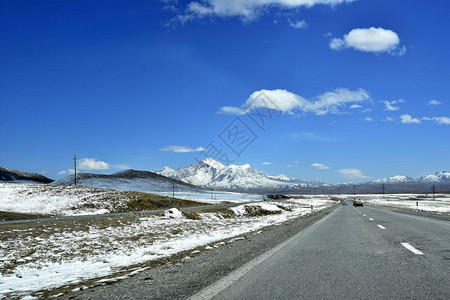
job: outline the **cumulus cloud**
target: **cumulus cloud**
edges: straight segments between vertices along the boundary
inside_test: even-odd
[[[442,103],[438,101],[433,99],[434,100],[431,100],[427,103],[430,105],[438,105],[442,104]]]
[[[357,51],[379,53],[389,53],[395,55],[404,55],[406,51],[405,47],[400,45],[400,40],[398,36],[394,31],[381,28],[370,27],[372,28],[357,28],[352,30],[341,38],[333,38],[329,44],[330,48],[334,50],[339,50],[347,48],[351,48]]]
[[[270,165],[273,163],[269,162],[263,162],[262,165]]]
[[[324,170],[329,169],[331,168],[323,164],[319,163],[313,163],[311,166],[320,170]]]
[[[401,115],[400,120],[401,118],[401,123],[406,124],[418,124],[422,122],[419,119],[415,118],[408,114],[403,114],[405,115]]]
[[[364,175],[361,170],[357,169],[339,169],[338,172],[343,176],[350,179],[366,179],[371,177],[369,177]]]
[[[198,147],[194,149],[187,146],[173,145],[169,146],[167,146],[163,148],[160,149],[160,151],[168,151],[178,153],[182,153],[197,152],[201,152],[206,150],[205,148],[199,147]]]
[[[367,117],[363,119],[366,121],[372,122],[373,120],[373,118],[371,117]]]
[[[274,90],[262,90],[252,93],[245,103],[241,108],[229,106],[224,106],[220,108],[219,113],[224,113],[240,115],[258,109],[266,109],[275,110],[284,113],[292,114],[295,109],[307,113],[314,113],[318,115],[324,115],[330,113],[340,113],[339,108],[353,102],[360,102],[370,99],[368,92],[363,89],[358,89],[353,91],[345,88],[339,88],[335,90],[318,95],[313,101],[285,90],[278,89]]]
[[[110,169],[110,165],[107,163],[103,161],[100,161],[94,158],[82,158],[78,160],[78,168],[82,170],[106,170]]]
[[[77,169],[79,172],[86,171],[104,170],[117,169],[130,169],[129,165],[123,164],[119,164],[111,165],[107,162],[101,161],[95,158],[79,158],[81,159],[77,159]],[[75,173],[74,169],[66,169],[68,170],[63,170],[57,173],[60,175],[71,175]]]
[[[433,118],[424,117],[423,120],[432,121],[440,125],[450,125],[450,118],[448,117],[431,117]]]
[[[199,19],[219,17],[223,18],[228,17],[238,17],[245,21],[250,21],[255,19],[270,8],[287,9],[294,9],[302,7],[308,8],[318,4],[328,5],[332,6],[343,3],[349,3],[356,0],[201,0],[199,1],[193,1],[187,4],[184,8],[184,13],[177,16],[171,20],[171,23],[179,22],[183,24],[194,19]]]
[[[385,110],[390,111],[396,111],[400,109],[398,105],[397,107],[396,104],[400,103],[404,103],[406,101],[402,99],[397,99],[399,100],[389,101],[381,101],[381,103],[385,104]]]
[[[289,25],[290,26],[296,29],[303,29],[307,27],[307,23],[303,20],[301,21],[293,22],[289,19],[288,21]]]

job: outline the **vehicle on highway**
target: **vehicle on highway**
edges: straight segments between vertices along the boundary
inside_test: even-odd
[[[344,200],[343,202],[342,200],[342,205],[344,206],[348,205],[348,202]]]
[[[360,200],[355,200],[354,202],[353,200],[353,205],[354,207],[359,206],[363,207],[363,202]]]

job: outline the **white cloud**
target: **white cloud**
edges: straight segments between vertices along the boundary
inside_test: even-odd
[[[199,1],[193,1],[186,5],[184,14],[177,16],[170,21],[173,22],[179,22],[183,24],[188,21],[195,19],[199,19],[215,17],[239,17],[244,21],[250,21],[255,19],[260,15],[267,11],[268,8],[289,9],[294,9],[302,7],[308,8],[318,4],[328,5],[332,6],[343,3],[349,3],[356,0],[201,0]]]
[[[287,165],[286,166],[286,167],[291,168],[295,167],[293,166],[295,165],[289,164]]]
[[[401,115],[401,123],[406,124],[417,124],[422,122],[419,119],[415,118],[408,114],[403,114],[405,115]]]
[[[369,177],[364,175],[361,170],[357,169],[339,169],[338,172],[343,176],[347,178],[354,179],[366,179],[371,177]]]
[[[330,113],[340,113],[339,108],[353,102],[359,102],[367,100],[370,98],[368,92],[363,89],[358,89],[353,91],[345,88],[339,88],[331,92],[328,92],[318,95],[315,101],[308,100],[303,97],[290,92],[286,90],[277,89],[275,90],[262,90],[252,93],[242,108],[227,106],[223,106],[218,113],[224,113],[241,115],[247,113],[252,110],[265,108],[266,109],[275,110],[284,113],[293,114],[293,110],[299,110],[303,112],[310,112],[319,115],[324,115]]]
[[[434,100],[430,100],[428,104],[431,105],[438,105],[442,104],[442,103],[438,101],[433,99]]]
[[[359,108],[363,107],[362,106],[358,104],[354,104],[349,107],[352,109]]]
[[[124,164],[120,164],[110,165],[109,163],[102,161],[100,161],[95,158],[79,158],[81,159],[77,159],[77,172],[79,172],[91,170],[108,170],[112,168],[121,170],[126,169],[130,169],[129,165]],[[74,169],[66,169],[68,170],[63,170],[57,173],[60,175],[71,175],[75,173]]]
[[[193,149],[187,146],[173,145],[159,149],[161,150],[159,151],[169,151],[177,153],[182,153],[197,152],[201,152],[206,150],[205,148],[199,147]]]
[[[366,121],[370,121],[369,122],[373,121],[373,118],[371,117],[367,117],[363,119]]]
[[[110,165],[107,163],[103,161],[98,161],[97,159],[93,158],[82,158],[78,160],[78,162],[77,167],[82,170],[106,170],[110,169]]]
[[[74,169],[70,169],[66,170],[63,170],[59,172],[58,171],[58,175],[65,175],[74,174]]]
[[[431,117],[433,118],[424,117],[423,120],[432,121],[440,125],[450,125],[450,118],[448,117]]]
[[[269,162],[263,162],[262,165],[270,165],[273,163]]]
[[[331,168],[323,164],[319,163],[313,163],[311,166],[316,168],[320,170],[324,170],[329,169]]]
[[[333,38],[329,44],[330,48],[334,50],[339,50],[347,48],[352,48],[356,50],[364,52],[383,53],[383,52],[395,55],[404,55],[406,51],[406,48],[399,45],[400,41],[398,35],[394,31],[381,28],[376,28],[372,27],[370,28],[357,28],[352,30],[342,38]]]
[[[227,114],[239,115],[243,115],[247,113],[247,111],[239,108],[238,107],[226,106],[222,106],[218,112],[218,113]]]
[[[385,110],[390,111],[396,111],[400,109],[399,106],[394,106],[399,103],[403,103],[406,101],[402,99],[397,99],[399,100],[389,101],[381,101],[381,103],[385,104]]]
[[[296,23],[292,22],[289,18],[288,23],[290,24],[288,25],[296,29],[302,29],[307,27],[307,23],[304,20],[295,22]]]

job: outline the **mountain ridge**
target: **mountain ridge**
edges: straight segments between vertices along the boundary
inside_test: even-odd
[[[17,170],[13,170],[8,168],[0,167],[0,181],[16,182],[25,181],[30,181],[38,183],[50,183],[54,181],[54,180],[47,177],[43,175],[35,173],[19,171]]]

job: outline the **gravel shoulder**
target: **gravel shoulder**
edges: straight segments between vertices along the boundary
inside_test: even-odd
[[[103,282],[96,286],[83,290],[78,287],[67,288],[53,291],[49,294],[42,296],[46,297],[60,293],[64,293],[59,299],[185,299],[253,259],[311,225],[333,211],[337,205],[327,209],[274,226],[265,227],[263,230],[230,239],[217,242],[211,245],[183,252],[162,261],[153,262],[140,266],[145,270],[130,278],[114,282]]]

